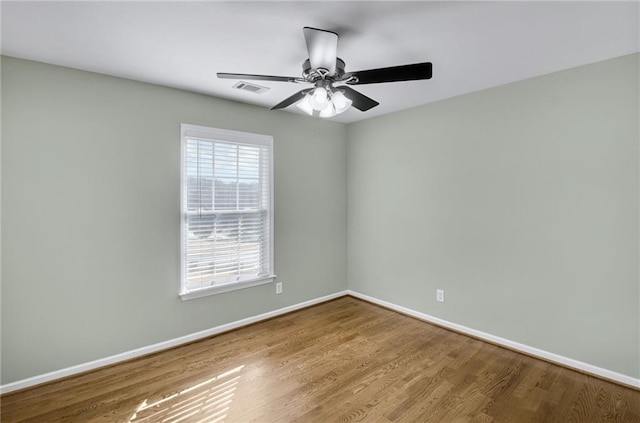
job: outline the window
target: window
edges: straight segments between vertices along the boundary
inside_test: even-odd
[[[257,285],[273,281],[273,182],[272,161],[273,137],[183,124],[181,130],[182,168],[181,198],[182,273],[180,294],[183,300]]]

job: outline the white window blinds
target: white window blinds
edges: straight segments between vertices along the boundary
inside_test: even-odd
[[[272,137],[189,125],[182,125],[182,216],[183,268],[181,294],[204,290],[218,292],[272,280],[273,248],[272,167]]]

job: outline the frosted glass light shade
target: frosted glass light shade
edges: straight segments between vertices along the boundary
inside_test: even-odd
[[[311,95],[310,99],[310,103],[314,110],[320,111],[327,107],[330,101],[328,94],[326,89],[322,87],[317,87]]]
[[[332,96],[332,102],[335,108],[335,114],[339,114],[345,111],[352,105],[352,101],[345,96],[341,91],[335,91]]]
[[[322,111],[321,109],[319,116],[323,118],[327,118],[335,116],[337,113],[335,107],[332,103],[329,103]]]
[[[312,106],[311,105],[310,95],[308,94],[303,97],[303,99],[297,102],[296,105],[298,108],[310,116],[313,115],[314,110]]]

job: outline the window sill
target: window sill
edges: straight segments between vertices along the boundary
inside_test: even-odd
[[[242,289],[265,284],[273,282],[276,276],[277,275],[271,275],[257,279],[254,279],[217,285],[212,286],[191,291],[183,292],[179,294],[183,302],[186,301],[198,298]]]

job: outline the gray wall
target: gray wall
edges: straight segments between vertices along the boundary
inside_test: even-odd
[[[160,342],[346,289],[346,125],[236,103],[172,89],[38,63],[2,57],[2,231],[2,380],[3,384]],[[271,284],[184,302],[178,298],[180,253],[179,216],[180,122],[274,135],[275,189],[275,270],[285,292],[277,297]]]
[[[349,125],[348,130],[348,277],[350,289],[485,332],[635,377],[640,377],[639,209],[638,54],[532,79]],[[446,289],[446,303],[435,302],[436,287]]]

